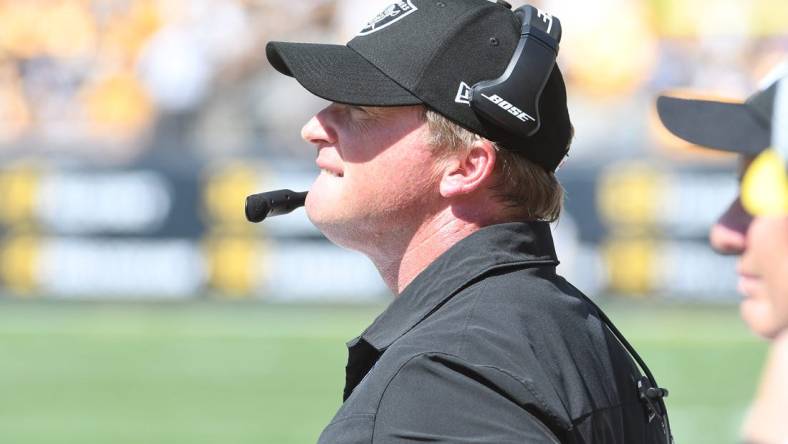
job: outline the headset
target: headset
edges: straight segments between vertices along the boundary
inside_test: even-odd
[[[562,33],[561,23],[559,19],[528,4],[512,11],[521,21],[520,39],[510,62],[503,74],[498,79],[482,81],[472,87],[470,105],[475,112],[507,133],[523,138],[530,137],[538,131],[541,125],[539,110],[539,104],[542,92],[555,66]],[[508,3],[499,0],[498,3],[510,8]]]

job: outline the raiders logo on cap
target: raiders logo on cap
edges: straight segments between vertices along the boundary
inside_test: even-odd
[[[409,0],[404,1],[399,1],[389,6],[370,21],[365,26],[358,34],[360,36],[368,35],[386,27],[412,13],[419,9]]]

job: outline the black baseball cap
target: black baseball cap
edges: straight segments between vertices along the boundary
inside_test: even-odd
[[[521,22],[505,2],[492,2],[485,0],[405,0],[395,2],[375,17],[346,45],[281,42],[269,42],[266,49],[267,59],[276,70],[295,79],[310,92],[329,101],[362,106],[385,106],[424,105],[463,127],[512,150],[522,152],[524,156],[550,171],[554,171],[566,155],[572,132],[568,111],[565,85],[557,64],[553,69],[542,92],[539,108],[541,123],[539,130],[528,138],[516,137],[480,117],[463,97],[468,88],[481,81],[496,79],[505,72],[520,39]]]
[[[771,145],[772,131],[772,121],[775,99],[778,90],[779,78],[753,94],[743,102],[732,102],[679,98],[664,95],[657,97],[657,108],[659,116],[665,127],[675,135],[694,144],[719,150],[754,156]]]
[[[753,157],[740,181],[740,199],[745,210],[753,216],[778,215],[788,214],[788,127],[785,120],[788,116],[788,63],[777,67],[767,78],[765,85],[743,102],[726,102],[686,99],[664,96],[658,97],[657,106],[659,115],[664,125],[677,136],[696,144],[719,150],[734,152]]]

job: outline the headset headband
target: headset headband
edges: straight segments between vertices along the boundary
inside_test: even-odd
[[[526,5],[513,12],[521,21],[521,37],[510,62],[503,74],[497,79],[480,82],[473,86],[471,105],[475,111],[500,128],[521,138],[530,137],[539,130],[541,123],[539,112],[539,103],[542,92],[554,68],[562,32],[560,20],[530,5]]]

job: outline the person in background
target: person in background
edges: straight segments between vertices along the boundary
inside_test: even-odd
[[[743,428],[745,442],[763,444],[788,442],[788,381],[785,377],[788,373],[788,63],[778,67],[763,81],[763,87],[743,102],[723,102],[662,96],[657,99],[658,113],[665,127],[679,137],[695,144],[719,150],[734,152],[740,154],[740,193],[710,229],[710,244],[718,253],[738,255],[738,289],[743,297],[740,308],[742,318],[753,332],[771,341],[770,354],[760,386]]]

